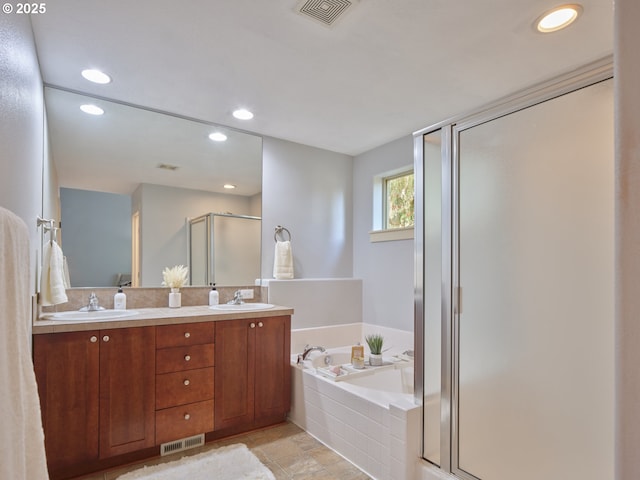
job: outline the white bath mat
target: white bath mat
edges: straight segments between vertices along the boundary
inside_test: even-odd
[[[234,444],[204,453],[163,464],[147,466],[120,476],[117,480],[246,480],[275,480],[274,476],[244,444]]]

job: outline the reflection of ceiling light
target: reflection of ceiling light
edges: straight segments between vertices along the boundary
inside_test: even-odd
[[[95,105],[91,104],[84,104],[80,106],[80,109],[85,113],[93,115],[100,115],[104,114],[104,110],[101,108]]]
[[[238,109],[233,112],[233,116],[238,119],[244,120],[248,120],[253,118],[253,113],[247,110],[242,108],[243,109]]]
[[[209,138],[214,141],[221,142],[221,141],[225,141],[227,140],[227,136],[224,134],[220,132],[215,132],[210,134],[209,133]]]
[[[228,189],[235,189],[236,187],[236,185],[230,184],[225,184],[224,183],[223,188]]]
[[[92,82],[100,84],[107,84],[111,82],[110,76],[99,70],[93,69],[84,69],[81,73],[84,78]]]
[[[566,4],[568,5],[563,5],[546,12],[537,19],[535,23],[537,30],[543,33],[549,33],[557,31],[568,26],[576,20],[582,10],[582,6],[575,4]]]

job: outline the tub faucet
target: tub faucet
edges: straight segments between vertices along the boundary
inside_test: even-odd
[[[324,347],[320,346],[311,346],[307,344],[303,349],[303,353],[298,355],[297,362],[299,364],[303,362],[312,351],[316,351],[325,352],[326,350]]]

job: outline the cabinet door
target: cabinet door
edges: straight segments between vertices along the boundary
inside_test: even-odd
[[[254,363],[255,353],[254,346],[255,342],[256,320],[231,320],[217,322],[215,330],[215,407],[214,424],[216,430],[245,426],[252,427],[254,414],[254,388],[255,376]]]
[[[104,458],[154,446],[155,436],[155,327],[104,330],[100,332],[100,457]]]
[[[255,426],[265,426],[284,419],[290,407],[291,388],[290,377],[290,316],[279,316],[256,320],[255,365]]]
[[[53,477],[60,469],[98,458],[98,436],[99,352],[98,331],[34,335],[34,364],[41,406],[48,466]]]

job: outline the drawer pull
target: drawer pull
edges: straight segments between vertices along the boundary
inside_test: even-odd
[[[185,332],[184,335],[185,338],[190,338],[190,336],[191,336],[189,332]]]
[[[256,324],[252,322],[250,325],[250,329],[251,327],[252,329],[256,327]]]
[[[261,327],[265,326],[264,325],[263,322],[258,322],[258,326]]]
[[[185,420],[189,420],[190,418],[190,414],[186,413],[184,416],[184,418]]]
[[[189,355],[185,355],[184,360],[188,362],[189,361],[191,360],[191,356]]]
[[[103,336],[102,340],[105,342],[108,342],[110,339],[108,335],[104,335],[106,336]]]
[[[189,386],[190,385],[190,381],[187,379],[186,378],[183,382],[183,383],[185,386]]]
[[[96,343],[98,339],[97,338],[96,336],[92,336],[91,338],[90,336],[90,342],[92,343]]]

